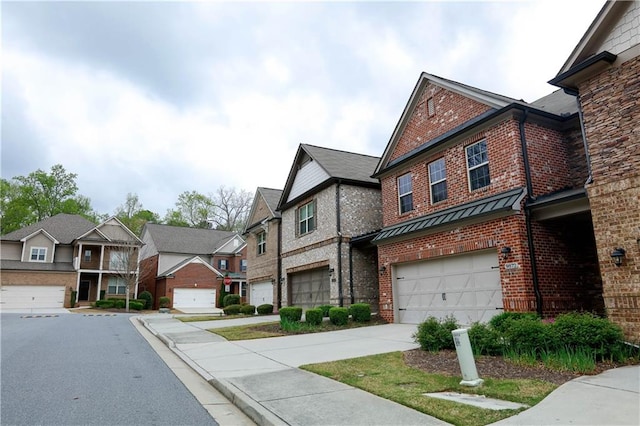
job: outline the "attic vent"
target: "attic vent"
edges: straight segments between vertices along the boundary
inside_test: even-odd
[[[428,116],[430,117],[434,115],[435,115],[435,107],[433,98],[432,97],[427,99],[427,108]]]

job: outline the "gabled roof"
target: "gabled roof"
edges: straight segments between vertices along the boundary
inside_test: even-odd
[[[499,213],[514,211],[520,210],[520,204],[526,193],[526,188],[517,188],[499,194],[440,211],[387,227],[381,230],[377,237],[373,240],[375,243],[393,238],[400,238],[406,235],[423,232],[446,225]]]
[[[123,233],[131,239],[127,241],[134,241],[139,244],[143,244],[141,240],[130,230],[117,218],[117,217],[113,216],[106,220],[92,230],[91,230],[77,238],[80,239],[90,237],[90,232],[95,232],[106,240],[111,241],[118,241],[115,236],[109,236],[105,228],[110,227],[115,227],[120,228]]]
[[[43,235],[50,240],[55,244],[59,244],[59,241],[58,241],[50,234],[45,230],[41,228],[40,229],[21,239],[20,241],[25,242],[34,236],[38,234],[42,234]]]
[[[371,176],[379,160],[378,157],[304,144],[300,144],[297,152],[278,205],[277,210],[281,211],[287,208],[298,200],[318,191],[335,182],[340,181],[347,184],[375,187],[379,187],[379,181]],[[299,170],[309,159],[315,162],[325,174],[324,179],[316,184],[294,199],[288,200],[293,185]]]
[[[243,234],[245,234],[254,227],[267,220],[274,219],[281,219],[281,214],[277,209],[279,200],[282,195],[282,190],[258,187],[255,194],[248,217],[248,220],[252,220],[252,223],[247,222],[243,231]],[[260,199],[264,200],[264,202],[269,210],[269,217],[255,217],[256,210]]]
[[[148,223],[144,226],[146,231],[153,241],[155,247],[158,252],[200,255],[211,255],[233,237],[236,233],[229,231],[220,231],[218,230],[182,227]]]
[[[246,246],[246,241],[237,234],[235,234],[225,240],[212,254],[237,254],[241,252]],[[233,244],[235,241],[235,245]]]
[[[225,276],[212,266],[198,256],[195,256],[190,258],[186,259],[179,263],[173,266],[167,270],[159,274],[158,273],[158,277],[165,277],[169,275],[174,274],[181,269],[190,264],[200,264],[204,266],[215,274],[220,277]]]
[[[7,234],[1,237],[2,240],[9,241],[19,241],[28,236],[40,230],[44,230],[51,236],[61,244],[69,245],[80,236],[90,231],[96,227],[95,224],[81,216],[61,213]]]
[[[281,217],[280,213],[277,209],[278,203],[282,194],[283,190],[276,189],[264,188],[260,187],[257,191],[263,198],[269,209],[271,214],[274,217]]]

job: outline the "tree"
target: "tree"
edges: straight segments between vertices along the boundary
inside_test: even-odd
[[[141,243],[136,240],[118,242],[117,245],[111,247],[109,257],[110,255],[109,269],[111,274],[123,282],[125,287],[126,304],[125,302],[126,311],[129,312],[129,306],[131,290],[133,290],[138,281],[139,269],[138,260]]]
[[[214,213],[215,206],[211,198],[195,191],[186,191],[180,195],[175,205],[177,209],[168,211],[165,217],[165,223],[177,226],[187,226],[199,228],[210,228],[209,219]]]
[[[67,172],[61,164],[53,165],[49,173],[39,169],[26,176],[18,176],[13,178],[13,183],[2,179],[2,218],[1,225],[2,235],[60,213],[79,214],[93,220],[100,216],[92,210],[89,198],[77,194],[78,189],[75,181],[78,175]]]
[[[137,194],[128,193],[125,203],[116,209],[115,216],[128,228],[137,235],[140,235],[143,226],[148,222],[159,223],[160,219],[159,215],[148,210],[144,210],[143,206],[140,202]]]
[[[225,186],[220,186],[213,197],[213,202],[216,206],[210,219],[215,229],[222,230],[240,232],[242,231],[246,223],[253,199],[253,194],[244,190],[237,190],[234,188],[225,188]]]

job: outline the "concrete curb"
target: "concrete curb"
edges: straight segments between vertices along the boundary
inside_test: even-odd
[[[272,413],[252,398],[232,384],[225,380],[215,378],[203,369],[178,349],[173,341],[164,335],[159,333],[149,325],[147,321],[141,317],[137,317],[138,321],[152,334],[161,341],[188,366],[205,380],[253,421],[262,426],[280,426],[288,424]]]

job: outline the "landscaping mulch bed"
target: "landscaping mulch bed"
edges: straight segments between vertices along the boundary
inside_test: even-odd
[[[575,378],[582,376],[584,374],[565,371],[559,371],[548,368],[541,364],[534,366],[521,365],[510,361],[500,356],[482,356],[476,359],[476,368],[480,378],[515,379],[533,379],[542,380],[560,385]],[[452,350],[445,350],[437,352],[431,352],[418,349],[403,352],[405,363],[409,366],[426,372],[454,376],[462,376],[456,352]],[[600,362],[596,364],[596,369],[590,375],[598,374],[606,370],[623,366],[628,364]]]

